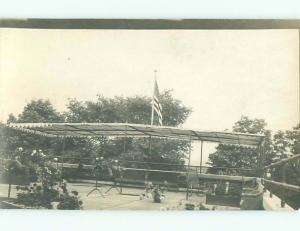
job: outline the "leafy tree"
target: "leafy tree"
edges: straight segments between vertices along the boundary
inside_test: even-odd
[[[188,148],[188,143],[184,141],[152,138],[152,143],[151,154],[149,147],[149,138],[143,138],[137,139],[129,137],[125,139],[119,138],[104,137],[92,138],[66,138],[64,141],[26,134],[22,132],[4,128],[6,149],[12,152],[18,147],[22,147],[26,150],[41,149],[47,154],[54,154],[59,155],[64,148],[64,157],[74,157],[78,158],[95,157],[100,155],[112,159],[173,163],[182,165]],[[91,122],[114,123],[130,123],[149,124],[151,112],[151,98],[142,96],[107,98],[99,94],[96,101],[79,101],[75,99],[70,99],[67,106],[68,110],[63,113],[57,112],[49,100],[33,100],[25,106],[23,112],[17,117],[10,115],[8,122]],[[191,110],[183,105],[180,101],[173,98],[170,91],[164,91],[161,95],[161,102],[163,109],[164,126],[177,126],[183,123],[191,112]],[[72,162],[79,163],[78,159],[73,159]],[[157,168],[162,165],[148,166]],[[155,117],[155,124],[157,124],[157,117]]]
[[[170,162],[180,164],[184,163],[184,156],[187,151],[188,143],[184,141],[152,138],[151,153],[149,147],[149,138],[142,138],[138,139],[128,138],[124,139],[116,138],[107,138],[85,139],[80,147],[86,149],[81,151],[76,156],[94,156],[101,155],[110,158],[115,158],[123,160],[149,161],[152,162]],[[70,100],[68,106],[68,110],[65,115],[67,122],[91,122],[114,123],[128,123],[149,124],[151,112],[151,98],[142,96],[105,98],[99,94],[96,102],[90,101],[81,102],[75,99]],[[163,110],[163,120],[165,126],[177,126],[183,123],[191,112],[191,110],[183,105],[180,101],[173,98],[170,91],[164,91],[161,95],[161,102]],[[73,149],[73,156],[77,146],[74,142],[81,142],[74,139],[68,143],[66,149]],[[157,123],[156,117],[154,122]],[[157,164],[156,168],[160,167]]]
[[[291,130],[290,131],[286,131],[286,138],[287,138],[289,143],[288,146],[290,149],[291,153],[295,154],[299,154],[300,152],[300,124],[299,124],[296,126]]]
[[[125,97],[106,98],[99,94],[96,102],[90,101],[81,102],[75,99],[70,99],[67,106],[68,110],[65,114],[67,122],[95,122],[112,123],[116,122],[123,123],[130,123],[149,124],[151,112],[151,98],[143,96]],[[174,99],[171,94],[171,91],[163,91],[160,97],[163,110],[163,122],[165,126],[177,126],[184,123],[191,111],[192,110],[182,105],[181,101]],[[157,122],[157,120],[153,122]]]
[[[276,158],[273,160],[276,161],[282,159],[294,154],[299,154],[300,150],[300,126],[298,123],[298,125],[294,127],[290,130],[283,131],[279,131],[275,133],[273,138],[274,144],[274,150],[276,154]]]
[[[16,123],[17,121],[17,119],[11,112],[8,117],[7,123]]]
[[[300,133],[298,125],[291,130],[283,131],[278,131],[272,136],[271,131],[265,128],[267,125],[265,121],[261,119],[250,119],[243,115],[240,120],[235,123],[232,130],[236,132],[254,134],[262,134],[265,136],[263,144],[263,149],[265,153],[264,165],[268,165],[286,157],[289,155],[299,153],[299,141]],[[220,144],[217,146],[216,151],[209,156],[209,164],[213,167],[238,168],[249,168],[254,169],[258,167],[259,153],[258,149]],[[224,170],[220,171],[228,174],[249,174],[249,172],[240,170],[229,170],[225,171]],[[279,181],[281,176],[281,172],[278,168],[273,174]],[[217,168],[213,168],[209,172],[220,172]]]
[[[259,150],[256,148],[246,147],[221,144],[217,146],[216,151],[209,155],[209,164],[213,167],[236,168],[244,168],[257,169],[259,162]],[[265,135],[263,146],[266,158],[265,159],[265,164],[271,162],[274,156],[273,146],[271,136],[271,131],[266,129],[266,122],[261,119],[250,119],[246,116],[242,116],[240,120],[235,123],[233,127],[233,132],[242,133],[257,134],[261,134]],[[234,170],[220,170],[228,174],[239,174],[254,175],[258,173],[254,172],[250,172],[241,170]],[[209,171],[216,172],[221,171],[213,168]]]
[[[289,145],[289,140],[288,140],[285,132],[280,130],[275,133],[273,137],[274,153],[274,157],[272,162],[274,162],[287,157]]]
[[[38,123],[46,122],[50,123],[51,122],[63,122],[64,120],[63,116],[58,112],[54,109],[53,105],[51,104],[49,100],[44,100],[40,99],[38,100],[33,100],[24,107],[23,111],[18,117],[17,122],[23,122],[21,123],[32,122],[40,122]]]
[[[21,159],[20,165],[32,166],[37,176],[37,182],[31,185],[31,187],[26,186],[24,187],[17,186],[17,190],[18,190],[16,202],[22,204],[26,206],[35,207],[41,207],[51,209],[53,208],[53,202],[58,202],[57,209],[80,209],[82,204],[82,203],[79,199],[77,191],[72,191],[70,195],[65,184],[58,184],[60,177],[60,172],[58,168],[53,165],[51,160],[40,150],[38,151],[34,150],[27,158],[23,158],[23,154],[21,157],[22,152],[18,152],[17,159]]]
[[[276,132],[273,137],[274,145],[275,159],[274,157],[273,162],[299,153],[300,132],[300,128],[299,124],[290,130]],[[285,171],[286,179],[287,183],[298,185],[300,180],[299,171],[299,161],[295,160],[288,163],[288,167]],[[280,165],[273,169],[272,170],[272,179],[278,181],[284,180],[282,177],[284,165]]]
[[[3,136],[3,148],[5,151],[4,155],[9,156],[15,150],[19,147],[21,147],[25,150],[42,149],[46,149],[53,153],[55,145],[55,140],[51,139],[45,137],[30,135],[20,131],[5,128],[3,125],[0,129]],[[63,115],[56,111],[56,110],[50,102],[49,100],[44,100],[40,99],[38,100],[33,100],[27,104],[24,108],[22,113],[16,117],[12,114],[10,114],[7,123],[16,122],[21,122],[25,123],[28,122],[63,122],[64,118]]]

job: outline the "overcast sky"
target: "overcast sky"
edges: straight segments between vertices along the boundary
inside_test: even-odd
[[[297,124],[299,120],[299,30],[157,30],[52,30],[20,29],[0,29],[0,102],[1,108],[0,121],[5,122],[9,113],[17,115],[22,112],[23,108],[29,100],[42,98],[50,100],[59,111],[65,110],[68,97],[82,100],[94,100],[97,94],[102,94],[107,97],[140,95],[152,96],[154,69],[158,70],[157,78],[160,91],[173,88],[173,96],[192,108],[193,112],[183,127],[208,130],[218,130],[231,129],[232,125],[243,115],[265,119],[271,130],[289,129]],[[199,148],[195,146],[191,163],[198,164]],[[205,160],[212,148],[211,144],[204,144]]]

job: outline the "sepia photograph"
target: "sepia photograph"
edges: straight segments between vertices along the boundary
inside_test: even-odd
[[[69,210],[144,210],[148,211],[225,210],[238,210],[294,211],[300,208],[300,139],[299,50],[300,20],[104,20],[54,20],[4,20],[0,21],[0,209]]]

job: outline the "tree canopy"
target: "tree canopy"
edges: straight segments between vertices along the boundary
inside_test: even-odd
[[[149,150],[149,138],[143,138],[137,139],[129,138],[125,139],[104,137],[94,138],[68,138],[64,140],[64,145],[61,139],[57,144],[57,140],[29,135],[16,131],[12,131],[7,129],[5,137],[6,141],[6,149],[13,150],[21,146],[27,149],[47,149],[49,154],[60,155],[64,148],[64,156],[81,158],[103,156],[107,158],[156,162],[164,162],[180,164],[184,163],[185,154],[188,149],[188,142],[184,141],[160,139],[152,138],[151,153]],[[16,117],[12,113],[9,117],[8,122],[74,122],[129,123],[149,124],[151,113],[151,98],[143,96],[124,97],[118,96],[110,99],[99,94],[96,101],[80,101],[76,99],[70,99],[67,105],[67,111],[60,113],[55,109],[49,100],[33,100],[25,106],[22,113]],[[160,99],[163,110],[163,123],[167,126],[177,126],[183,124],[192,110],[183,105],[181,101],[174,99],[170,91],[165,91],[160,95]],[[158,119],[156,116],[154,121],[156,124]]]
[[[209,155],[209,165],[213,167],[240,168],[244,168],[255,169],[259,167],[259,161],[264,161],[264,166],[287,157],[289,155],[296,154],[299,150],[299,125],[291,130],[275,132],[273,137],[271,131],[267,127],[267,123],[262,119],[251,119],[246,116],[242,116],[240,120],[235,123],[232,128],[232,132],[237,132],[253,134],[261,134],[266,135],[263,144],[263,150],[265,154],[265,158],[260,160],[259,153],[260,149],[226,145],[222,144],[218,145],[215,152]],[[241,173],[242,170],[228,170],[227,174],[236,173]],[[255,171],[249,172],[243,172],[243,174],[251,174],[255,175]],[[214,172],[219,171],[213,168],[210,171]]]

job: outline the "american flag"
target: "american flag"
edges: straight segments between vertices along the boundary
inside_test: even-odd
[[[152,110],[151,125],[153,125],[154,114],[154,110],[158,116],[158,121],[160,126],[164,125],[163,124],[162,109],[162,107],[159,100],[159,91],[157,82],[155,79],[154,88],[154,92],[152,102]]]

